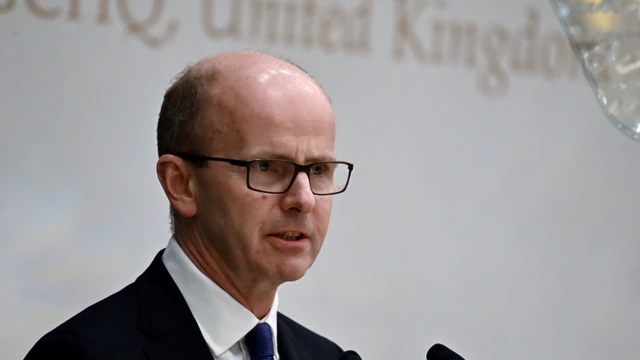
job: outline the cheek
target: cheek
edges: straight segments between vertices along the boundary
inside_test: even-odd
[[[314,209],[316,214],[316,220],[323,233],[326,233],[330,217],[332,206],[332,199],[328,197],[320,198],[316,203],[316,208]]]
[[[262,231],[275,205],[274,199],[267,194],[252,192],[245,192],[236,198],[235,208],[233,209],[236,219],[247,233],[254,234],[258,231]]]
[[[226,183],[220,182],[205,188],[205,192],[199,200],[202,203],[199,205],[206,209],[206,221],[218,231],[232,232],[240,230],[241,232],[246,223],[247,216],[246,213],[250,207],[248,204],[247,197],[242,188],[233,182]]]

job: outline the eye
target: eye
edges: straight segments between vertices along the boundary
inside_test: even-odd
[[[261,171],[269,171],[269,170],[271,167],[271,163],[268,161],[260,161],[255,164],[256,168]]]
[[[323,173],[325,169],[324,165],[322,164],[316,164],[311,168],[311,172],[315,175],[318,175]]]

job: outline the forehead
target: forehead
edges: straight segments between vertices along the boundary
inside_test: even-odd
[[[321,89],[313,81],[294,74],[276,72],[267,74],[261,74],[247,81],[224,84],[212,92],[211,101],[205,112],[207,123],[211,125],[207,132],[210,148],[216,154],[225,154],[225,156],[252,156],[271,154],[294,159],[325,158],[332,157],[335,138],[335,120],[331,105]]]

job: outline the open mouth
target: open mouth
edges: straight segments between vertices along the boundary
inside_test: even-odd
[[[285,232],[281,233],[277,233],[272,235],[276,237],[286,241],[293,241],[302,239],[304,236],[304,234],[299,232]]]

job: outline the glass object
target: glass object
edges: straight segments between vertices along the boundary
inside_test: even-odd
[[[588,81],[594,92],[600,106],[609,121],[621,131],[636,141],[640,141],[640,0],[551,0],[552,6]]]

